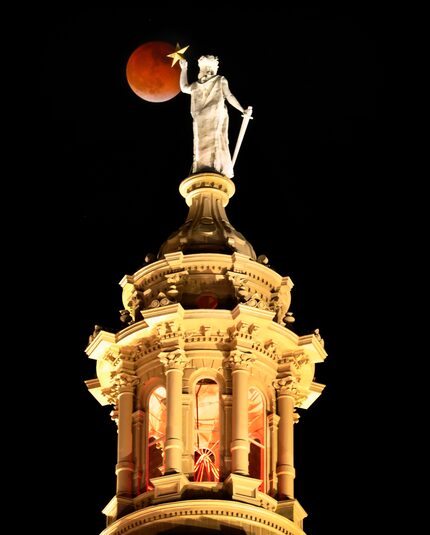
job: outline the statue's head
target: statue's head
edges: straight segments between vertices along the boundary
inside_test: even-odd
[[[218,57],[211,55],[201,56],[198,60],[198,64],[200,71],[199,76],[199,80],[203,76],[207,77],[208,76],[212,76],[217,74],[219,63]]]

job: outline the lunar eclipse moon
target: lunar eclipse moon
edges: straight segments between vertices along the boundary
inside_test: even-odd
[[[157,41],[152,41],[141,45],[132,53],[127,63],[126,70],[126,76],[129,84],[134,93],[144,100],[151,102],[164,102],[169,100],[176,96],[180,91],[179,81],[180,73],[180,68],[178,63],[172,67],[172,61],[166,56],[176,51],[175,46],[167,42]]]

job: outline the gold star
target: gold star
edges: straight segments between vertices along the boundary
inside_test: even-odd
[[[176,63],[177,62],[182,59],[185,59],[183,55],[185,52],[189,47],[189,45],[185,47],[181,48],[180,47],[179,43],[177,43],[175,52],[171,53],[166,56],[169,57],[173,58],[171,67],[173,67]]]

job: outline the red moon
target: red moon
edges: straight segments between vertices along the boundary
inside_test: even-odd
[[[172,67],[172,59],[166,56],[176,51],[175,45],[166,42],[156,41],[152,41],[139,46],[131,55],[127,63],[126,70],[126,74],[127,80],[132,90],[141,98],[150,102],[164,102],[173,98],[180,92],[179,80],[180,74],[180,68],[178,62]]]

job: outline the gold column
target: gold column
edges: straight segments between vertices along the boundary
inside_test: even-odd
[[[188,394],[182,394],[182,413],[183,431],[182,438],[183,442],[182,465],[182,471],[187,474],[193,475],[194,464],[193,435],[193,426],[194,420],[191,411],[191,402],[192,396]]]
[[[268,415],[268,421],[270,437],[270,444],[269,477],[269,493],[271,496],[275,496],[277,492],[278,484],[277,471],[278,449],[278,434],[279,416],[274,413]]]
[[[114,384],[112,389],[116,391],[117,396],[118,418],[118,445],[116,470],[117,482],[117,496],[131,497],[133,490],[133,476],[134,468],[133,445],[133,432],[132,428],[133,422],[133,415],[134,387],[139,381],[135,375],[125,372],[118,372],[113,379]]]
[[[231,453],[232,409],[232,394],[223,394],[222,397],[223,407],[222,434],[221,441],[222,439],[221,473],[224,480],[231,472],[231,468],[232,460]]]
[[[291,376],[275,380],[274,385],[278,393],[277,398],[278,402],[279,424],[278,447],[278,461],[277,466],[278,488],[278,499],[294,499],[294,480],[295,476],[294,459],[294,432],[293,428],[294,422],[294,414],[295,396],[296,392],[294,380]]]
[[[232,464],[231,469],[232,473],[244,475],[249,475],[248,457],[249,453],[248,408],[248,394],[250,370],[255,358],[252,354],[235,350],[230,353],[228,362],[232,371],[232,393],[233,397],[232,408],[232,439],[231,444]]]
[[[134,453],[134,484],[133,486],[135,495],[139,495],[142,489],[142,482],[144,470],[143,467],[143,461],[144,457],[143,452],[143,434],[144,412],[140,410],[136,410],[133,415],[133,431]]]
[[[165,473],[182,473],[182,453],[183,449],[182,434],[182,386],[183,370],[189,360],[183,349],[176,349],[169,352],[160,352],[159,358],[165,369],[166,377],[166,392],[167,414],[166,436],[165,449]]]

